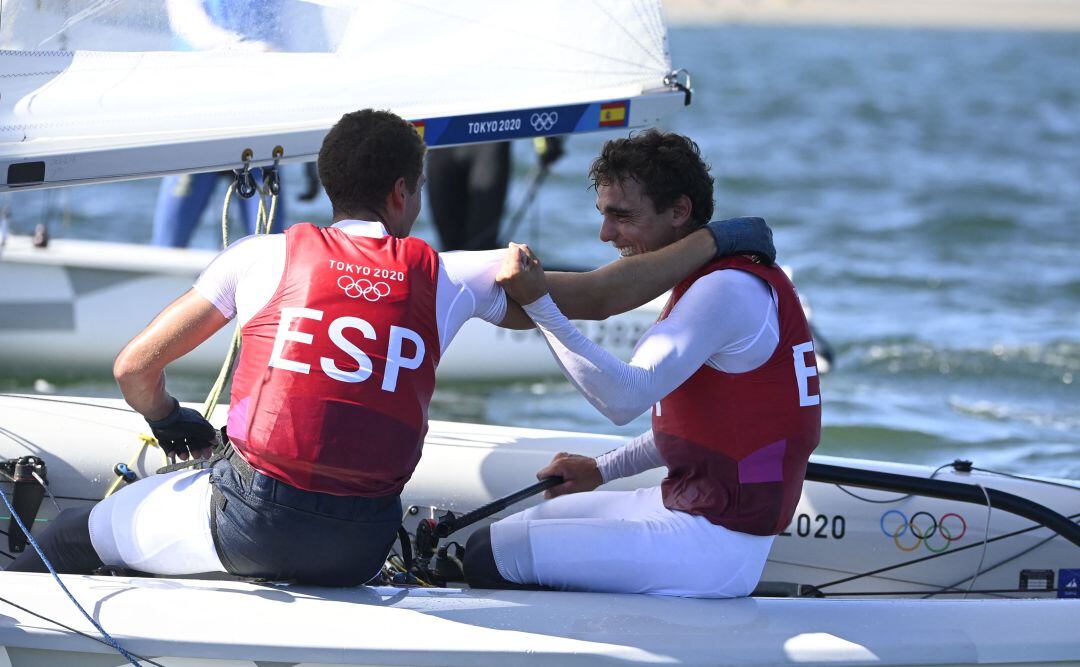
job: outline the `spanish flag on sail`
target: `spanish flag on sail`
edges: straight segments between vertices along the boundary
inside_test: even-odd
[[[599,123],[599,127],[621,127],[627,125],[627,109],[628,103],[624,101],[620,102],[602,104],[600,108]]]

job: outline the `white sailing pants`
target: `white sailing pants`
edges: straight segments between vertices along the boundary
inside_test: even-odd
[[[180,575],[226,571],[215,550],[210,527],[211,496],[210,469],[193,470],[186,469],[164,474],[152,475],[121,489],[96,505],[91,514],[89,526],[92,546],[105,564],[165,575]]]
[[[641,593],[689,597],[721,598],[749,595],[758,583],[774,537],[742,534],[711,523],[705,518],[667,509],[663,504],[659,486],[627,492],[599,491],[561,496],[496,522],[491,527],[492,552],[500,574],[509,581],[524,584],[539,584],[559,590]]]

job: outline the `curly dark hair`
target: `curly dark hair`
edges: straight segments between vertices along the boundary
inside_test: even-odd
[[[592,163],[588,174],[595,188],[601,185],[607,186],[628,179],[638,181],[658,212],[669,210],[680,195],[686,195],[692,204],[691,219],[696,226],[701,226],[710,221],[714,209],[713,180],[709,173],[711,167],[703,161],[697,143],[682,135],[649,129],[630,137],[611,140],[605,143],[600,154]]]
[[[386,199],[398,178],[403,177],[411,194],[419,184],[426,147],[413,125],[390,111],[363,109],[343,116],[330,130],[322,142],[317,161],[318,175],[332,204],[335,215],[349,215],[364,209],[382,213]]]

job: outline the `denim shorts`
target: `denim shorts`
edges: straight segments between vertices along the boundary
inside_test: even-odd
[[[302,490],[253,470],[237,453],[230,459],[217,460],[212,467],[212,529],[215,546],[222,562],[230,573],[239,576],[330,586],[353,586],[363,584],[378,574],[401,525],[402,509],[399,495],[377,497],[341,496]]]

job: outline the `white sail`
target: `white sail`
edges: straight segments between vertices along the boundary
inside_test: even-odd
[[[0,189],[47,187],[185,171],[205,171],[239,167],[247,150],[254,165],[271,163],[278,148],[283,161],[313,160],[324,132],[344,113],[361,107],[388,108],[417,123],[430,147],[646,125],[684,103],[684,94],[671,84],[671,65],[660,0],[551,0],[541,3],[482,0],[337,1],[255,0],[241,35],[199,18],[200,0],[141,3],[102,0],[86,3],[28,1],[3,4],[0,61]]]

